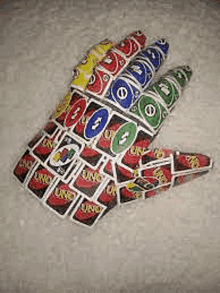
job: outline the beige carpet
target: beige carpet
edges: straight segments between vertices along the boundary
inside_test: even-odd
[[[0,283],[0,292],[54,293],[73,292],[147,292],[151,293],[194,292],[215,293],[220,292],[220,153],[220,99],[219,95],[220,87],[220,53],[220,13],[218,1],[181,0],[149,1],[140,0],[120,1],[77,0],[35,1],[0,1],[0,20],[1,43],[0,52],[0,106],[1,184],[0,191],[1,199],[0,212],[1,216],[0,239],[1,264]],[[154,144],[178,149],[203,153],[211,156],[215,163],[212,173],[174,189],[152,199],[116,208],[99,222],[93,229],[86,229],[65,220],[60,219],[40,205],[36,199],[23,189],[12,175],[12,168],[19,158],[26,144],[44,124],[59,98],[64,95],[71,78],[71,71],[88,47],[107,37],[118,40],[136,29],[142,29],[148,37],[148,44],[160,37],[166,37],[170,44],[170,54],[160,74],[177,65],[190,64],[194,73],[193,78],[172,115],[167,120]]]

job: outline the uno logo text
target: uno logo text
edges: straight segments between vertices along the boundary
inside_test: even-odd
[[[35,173],[34,178],[37,182],[42,183],[47,185],[51,184],[49,183],[54,179],[52,178],[46,174],[43,174]]]
[[[19,162],[19,166],[22,167],[29,169],[31,168],[32,164],[32,162],[24,160],[22,160]]]
[[[143,156],[145,153],[147,149],[145,148],[144,148],[137,146],[132,146],[130,150],[130,153],[133,155],[139,156]]]
[[[154,153],[155,157],[155,158],[160,159],[164,158],[165,154],[164,153],[161,149],[156,149]]]
[[[67,190],[63,190],[57,187],[55,190],[54,194],[58,197],[62,199],[64,199],[71,200],[77,196],[76,192],[74,192]]]
[[[47,148],[52,149],[56,146],[55,142],[48,139],[44,139],[42,143],[42,146]]]
[[[111,130],[105,130],[103,135],[106,140],[111,141],[115,134],[115,131]]]
[[[188,158],[187,156],[187,161],[188,161],[192,169],[195,168],[199,168],[200,166],[198,158],[195,156],[189,156]]]
[[[97,172],[95,172],[93,173],[86,170],[83,170],[82,177],[87,180],[90,181],[96,182],[100,182],[102,180],[102,176]]]
[[[160,181],[162,182],[162,184],[168,183],[167,182],[167,180],[162,170],[158,168],[159,169],[155,169],[153,172],[153,174],[154,178],[155,178]]]
[[[96,214],[100,213],[103,209],[103,208],[99,206],[95,206],[82,204],[81,210],[85,213],[96,213]]]
[[[117,189],[116,185],[111,185],[107,187],[106,192],[108,194],[111,196],[115,196],[117,191]]]

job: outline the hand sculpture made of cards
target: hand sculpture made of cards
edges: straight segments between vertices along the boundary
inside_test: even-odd
[[[30,142],[21,158],[14,168],[14,174],[23,185],[27,189],[47,207],[61,217],[68,217],[76,223],[91,227],[113,207],[137,200],[150,198],[159,193],[198,177],[209,172],[212,166],[211,159],[205,155],[194,153],[187,153],[159,147],[154,149],[148,148],[157,134],[167,115],[171,112],[192,75],[192,71],[189,66],[180,66],[170,71],[159,79],[156,83],[152,84],[153,79],[168,54],[169,44],[162,38],[151,45],[145,46],[146,38],[142,32],[138,31],[127,36],[120,44],[106,40],[93,47],[73,71],[73,79],[69,89],[64,98],[58,104],[46,125]]]

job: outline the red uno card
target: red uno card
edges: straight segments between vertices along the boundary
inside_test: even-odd
[[[160,163],[165,160],[170,160],[170,156],[171,156],[173,152],[171,149],[160,148],[156,148],[153,150],[149,150],[142,156],[141,160],[141,164],[142,166],[146,166]]]
[[[21,183],[25,183],[24,182],[27,178],[34,166],[36,161],[35,158],[31,155],[29,150],[26,150],[26,151],[19,161],[14,169],[14,174],[18,179]]]
[[[105,165],[103,165],[103,167],[102,171],[103,173],[111,178],[115,178],[113,168],[113,163],[111,159],[107,161]]]
[[[55,179],[53,174],[47,170],[44,166],[40,165],[38,165],[33,174],[31,178],[27,184],[28,189],[34,193],[37,197],[41,199],[44,196],[51,186],[54,180]]]
[[[141,172],[141,176],[143,180],[153,186],[151,187],[153,188],[157,188],[161,186],[166,185],[172,182],[171,163],[165,163],[167,162],[163,163],[163,164],[147,168],[142,169]]]
[[[61,181],[59,181],[50,193],[46,201],[46,205],[50,207],[51,209],[57,213],[62,216],[65,216],[68,212],[73,203],[78,199],[79,194],[71,188],[70,189],[69,185]]]
[[[53,121],[52,120],[48,121],[48,122],[44,128],[44,130],[50,137],[54,135],[56,130],[58,129],[58,127],[56,123]]]
[[[93,226],[102,215],[106,208],[106,207],[100,204],[93,201],[89,200],[85,198],[82,198],[77,206],[74,210],[71,216],[71,219],[75,222],[80,223],[87,226]]]
[[[126,59],[118,52],[114,50],[111,50],[107,55],[104,60],[99,63],[99,65],[112,75],[114,77],[118,76],[119,74],[125,67],[128,63],[127,59]]]
[[[80,154],[80,158],[81,158],[85,161],[90,165],[93,167],[97,166],[102,158],[103,156],[104,155],[93,148],[89,146],[85,146]]]
[[[100,68],[95,68],[93,73],[87,86],[86,92],[87,92],[94,95],[98,97],[104,97],[112,81],[112,79],[109,74],[104,71]]]
[[[108,180],[106,185],[104,187],[102,191],[100,191],[100,194],[97,200],[102,204],[106,206],[107,208],[105,211],[105,213],[117,205],[117,197],[118,199],[117,192],[117,187],[114,181],[112,180]]]
[[[133,58],[140,50],[140,48],[137,42],[132,38],[126,38],[116,46],[116,49],[123,53],[124,54],[126,58]]]
[[[78,175],[75,180],[71,183],[73,187],[80,191],[89,197],[93,197],[99,188],[103,183],[105,179],[105,176],[100,172],[102,165],[101,163],[98,168],[92,168],[87,165],[85,165]]]
[[[82,117],[87,105],[87,103],[86,99],[82,98],[82,99],[76,101],[70,109],[65,118],[64,125],[69,128],[73,127],[79,120]]]
[[[56,120],[61,126],[66,127],[72,127],[82,116],[86,107],[87,103],[87,97],[75,89],[71,94],[69,92],[66,96],[65,95],[66,99],[64,97],[64,102],[59,104],[58,105],[54,112],[54,115]]]
[[[174,178],[174,182],[173,187],[178,186],[182,184],[195,179],[199,177],[208,173],[210,171],[208,170],[204,171],[202,171],[189,174],[179,174],[179,176],[175,176]]]
[[[174,158],[173,173],[177,173],[181,172],[186,173],[190,172],[191,173],[194,171],[200,171],[208,169],[211,167],[212,163],[209,157],[204,155],[193,153],[185,153],[175,152],[174,154]]]
[[[131,34],[130,36],[136,40],[134,41],[137,41],[141,48],[142,50],[145,46],[146,41],[146,37],[140,30],[138,31],[137,31]]]
[[[116,163],[114,164],[115,170],[117,181],[119,184],[131,181],[132,180],[135,178],[135,174],[127,169],[121,166]]]
[[[36,135],[28,144],[29,147],[32,148],[43,138],[44,134],[44,133],[41,129],[41,131],[36,134]]]
[[[35,155],[42,161],[45,162],[57,145],[60,139],[61,139],[62,133],[60,130],[58,130],[53,137],[45,136],[43,138],[38,145],[34,148],[33,153]]]

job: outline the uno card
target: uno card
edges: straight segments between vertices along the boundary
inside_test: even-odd
[[[159,50],[157,46],[153,46],[153,45],[149,47],[145,49],[147,50],[141,51],[142,52],[138,55],[140,56],[144,59],[149,62],[154,69],[155,71],[159,71],[158,70],[162,64],[163,60],[163,55],[160,50]]]
[[[48,122],[44,128],[44,130],[47,134],[48,135],[51,137],[55,134],[55,132],[58,128],[57,124],[52,120],[48,121]]]
[[[28,183],[27,181],[27,188],[39,198],[43,198],[51,187],[54,181],[55,177],[51,172],[42,165],[40,163],[34,171],[29,181]]]
[[[140,170],[141,178],[142,176],[141,180],[137,180],[136,184],[137,184],[141,186],[145,183],[147,187],[149,183],[149,187],[147,188],[151,189],[158,188],[164,185],[170,184],[172,182],[171,163],[172,162],[166,162],[159,165],[158,165],[151,167],[145,168]],[[143,182],[140,181],[142,180]]]
[[[117,192],[117,186],[116,186],[114,181],[112,180],[108,180],[102,191],[101,191],[99,196],[97,200],[102,204],[107,207],[104,214],[111,209],[117,205],[117,197],[118,199]]]
[[[69,92],[67,92],[62,101],[61,98],[53,112],[52,118],[53,117],[60,125],[64,126],[64,121],[68,111],[69,111],[71,103],[72,101],[72,103],[76,102],[77,99],[76,96]]]
[[[46,201],[46,205],[61,216],[66,216],[66,215],[74,203],[75,203],[79,196],[79,193],[78,193],[71,188],[70,189],[69,185],[61,181],[59,181],[51,191]]]
[[[115,78],[115,77],[119,75],[121,71],[125,68],[128,62],[128,60],[124,57],[116,50],[111,50],[107,55],[99,64],[99,66],[105,70],[112,76]]]
[[[89,82],[87,86],[86,92],[87,92],[98,97],[103,98],[109,88],[112,81],[112,80],[111,76],[100,68],[95,68]]]
[[[55,171],[55,174],[57,174],[63,177],[68,171],[72,165],[73,162],[79,154],[82,148],[82,144],[77,141],[69,135],[65,135],[59,144],[53,151],[48,159],[47,164],[50,168],[51,170]]]
[[[212,162],[208,156],[200,154],[192,153],[185,153],[175,152],[174,154],[174,158],[173,162],[172,171],[174,174],[179,173],[192,173],[195,171],[201,171],[209,169],[212,167]]]
[[[156,134],[157,130],[158,131],[167,115],[168,115],[168,110],[164,104],[159,100],[157,98],[153,93],[147,91],[146,93],[143,93],[130,110],[130,113],[133,115],[148,127],[153,132]]]
[[[71,215],[71,220],[73,221],[90,227],[94,225],[102,215],[106,208],[105,206],[99,203],[97,203],[89,199],[89,200],[86,198],[82,198],[79,202]]]
[[[129,36],[132,38],[137,42],[138,42],[139,45],[142,50],[145,46],[146,38],[146,37],[140,30],[138,31],[136,31]]]
[[[178,186],[182,184],[195,179],[203,175],[207,174],[210,170],[205,170],[207,171],[201,171],[196,173],[196,172],[189,174],[180,174],[174,177],[174,180],[173,187]]]
[[[43,138],[44,134],[45,133],[41,130],[42,131],[39,131],[36,135],[28,144],[29,147],[32,148]]]
[[[133,201],[137,199],[143,199],[144,192],[143,191],[141,188],[132,182],[131,182],[126,185],[119,188],[119,196],[120,202],[121,204]]]
[[[121,154],[128,149],[131,144],[132,144],[136,137],[137,126],[136,123],[132,122],[126,118],[127,119],[121,118],[125,116],[123,116],[117,113],[117,115],[114,111],[113,113],[110,120],[108,124],[97,141],[96,146],[97,149],[102,151],[108,155],[113,158],[117,155]]]
[[[73,77],[72,81],[70,85],[71,91],[76,88],[83,92],[84,92],[89,81],[92,73],[90,71],[89,73],[85,71],[80,70],[77,68],[75,68],[72,72]]]
[[[99,102],[95,102],[92,98],[84,114],[73,129],[73,133],[79,137],[79,139],[83,140],[83,141],[88,143],[90,140],[90,143],[100,134],[105,127],[109,119],[110,115],[111,109],[105,105]]]
[[[171,184],[167,184],[169,185],[162,186],[158,188],[151,190],[145,192],[144,197],[145,199],[149,198],[154,197],[162,192],[163,192],[171,188]]]
[[[170,161],[171,160],[171,156],[173,152],[171,149],[157,148],[153,149],[155,150],[149,150],[142,156],[141,161],[141,166],[143,167],[145,166],[157,164],[162,162],[166,160],[166,161]]]
[[[182,70],[187,77],[187,80],[190,81],[192,74],[192,69],[188,66],[186,66],[188,65],[179,67],[181,70],[181,72]]]
[[[105,176],[101,172],[102,163],[101,163],[98,168],[92,168],[87,165],[84,165],[84,166],[80,171],[78,175],[72,182],[71,184],[74,188],[78,190],[90,198],[94,196],[96,192],[97,192],[104,182],[105,180]]]
[[[24,154],[21,158],[17,164],[14,169],[14,174],[18,179],[21,183],[25,183],[24,182],[28,177],[28,176],[32,170],[36,162],[36,159],[31,155],[29,150],[26,150]]]
[[[188,81],[187,76],[184,69],[183,71],[181,67],[178,67],[174,69],[169,72],[170,76],[174,78],[178,85],[182,88],[184,88],[187,82]]]
[[[111,103],[115,105],[124,111],[130,109],[131,107],[138,98],[141,92],[141,88],[130,79],[126,78],[121,75],[111,84],[110,88],[105,97]]]
[[[116,162],[113,166],[113,168],[115,168],[116,179],[118,184],[124,183],[128,182],[132,180],[136,177],[136,173],[134,172],[132,172],[125,168],[120,165],[119,166]]]
[[[127,37],[129,38],[126,38],[122,41],[116,46],[116,49],[124,54],[125,57],[131,59],[140,51],[140,47],[136,40],[130,37],[131,38]]]
[[[85,162],[93,167],[97,166],[100,162],[100,161],[104,155],[98,151],[92,147],[91,147],[88,145],[86,145],[83,149],[80,154],[80,158],[82,158]]]
[[[165,103],[167,108],[171,111],[171,110],[174,106],[177,100],[179,99],[180,93],[179,87],[177,85],[172,79],[166,76],[162,78],[157,82],[155,83],[154,84],[149,90],[153,90],[159,98],[161,98]]]
[[[67,128],[72,127],[75,125],[82,116],[86,108],[87,104],[87,96],[83,95],[83,94],[76,90],[74,90],[71,94],[69,93],[68,92],[64,98],[64,101],[59,103],[56,108],[53,114],[53,115],[58,123],[62,126]]]
[[[123,156],[121,160],[121,164],[132,170],[134,170],[138,168],[140,168],[142,159],[148,150],[148,146],[149,146],[153,138],[152,134],[144,129],[140,127],[138,127],[137,137],[136,138],[134,142],[129,148]]]
[[[72,164],[70,169],[68,171],[65,176],[62,180],[65,182],[66,182],[72,179],[75,175],[75,173],[76,175],[78,171],[79,173],[80,167],[81,169],[83,165],[82,161],[77,158],[73,161],[73,164]]]
[[[122,74],[123,77],[127,77],[134,81],[138,86],[144,90],[149,86],[152,81],[154,73],[154,72],[150,64],[145,61],[137,56],[128,66],[124,72]]]
[[[157,188],[159,184],[159,181],[157,180],[152,181],[154,182],[150,182],[142,177],[137,177],[139,178],[136,178],[134,182],[135,186],[137,186],[144,191],[144,190],[146,191],[147,190],[151,190]]]
[[[79,120],[82,117],[87,105],[87,100],[83,98],[84,99],[77,100],[70,109],[65,119],[64,125],[69,128],[74,127],[74,126]]]
[[[102,173],[103,171],[103,173],[111,178],[115,178],[113,170],[113,163],[111,159],[107,161],[105,165],[103,165]]]
[[[169,45],[165,39],[163,38],[159,39],[159,40],[155,42],[155,44],[160,50],[164,56],[164,59],[167,55],[169,50]]]
[[[40,142],[33,150],[33,154],[37,156],[42,162],[45,162],[57,145],[62,136],[62,131],[58,130],[54,135],[53,137],[50,137],[46,135],[42,138]]]

